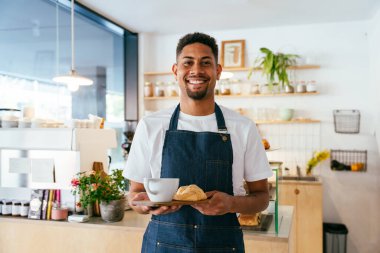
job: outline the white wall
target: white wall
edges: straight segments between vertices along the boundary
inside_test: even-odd
[[[375,98],[370,75],[370,55],[380,52],[378,48],[372,49],[371,54],[369,45],[368,32],[370,22],[348,22],[342,23],[278,27],[268,28],[221,31],[203,31],[215,37],[219,43],[224,40],[246,39],[246,67],[251,64],[260,47],[264,46],[276,51],[280,50],[289,53],[297,53],[308,58],[313,63],[321,65],[320,70],[297,71],[297,80],[316,80],[321,94],[317,96],[303,97],[267,98],[236,100],[228,100],[227,105],[234,108],[241,107],[288,107],[295,108],[297,112],[296,116],[309,117],[322,120],[321,129],[321,148],[333,149],[351,149],[368,150],[368,169],[366,173],[338,172],[331,171],[327,162],[320,168],[319,172],[323,179],[324,187],[324,221],[329,222],[343,223],[349,228],[348,247],[348,253],[367,253],[377,252],[380,247],[378,236],[380,232],[380,221],[378,211],[380,207],[378,192],[380,192],[379,177],[379,155],[374,135],[375,115],[380,110],[374,111],[370,97]],[[140,39],[140,49],[144,52],[140,57],[140,71],[170,71],[172,64],[175,60],[175,50],[178,39],[185,34],[163,35],[141,34]],[[350,135],[338,134],[334,132],[332,109],[359,109],[361,113],[361,129],[360,134]],[[376,22],[377,35],[372,42],[379,44],[379,17]],[[140,73],[140,87],[142,87],[145,77]],[[237,78],[246,78],[246,73],[237,73]],[[144,101],[140,93],[141,109],[142,116]],[[376,68],[380,65],[377,59]]]
[[[369,42],[370,64],[371,90],[373,91],[371,94],[371,101],[373,105],[375,116],[376,124],[375,126],[377,143],[378,147],[379,155],[380,153],[380,101],[378,98],[378,94],[380,94],[380,46],[379,48],[380,42],[380,9],[370,22],[369,27]]]

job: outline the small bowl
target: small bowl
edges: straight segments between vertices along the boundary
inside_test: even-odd
[[[294,113],[294,109],[284,108],[280,108],[279,112],[279,116],[281,120],[288,121],[290,121],[293,117]]]

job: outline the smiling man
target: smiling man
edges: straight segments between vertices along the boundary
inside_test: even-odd
[[[203,33],[186,34],[179,40],[176,53],[176,62],[173,66],[172,70],[180,88],[180,103],[176,107],[157,112],[140,120],[123,175],[131,181],[129,200],[132,208],[142,214],[152,214],[152,218],[144,235],[142,252],[245,252],[242,232],[238,222],[236,213],[252,214],[264,210],[269,202],[267,179],[272,175],[260,137],[254,123],[231,110],[216,104],[214,98],[214,88],[223,68],[218,64],[218,49],[215,39]],[[163,206],[157,209],[153,209],[147,206],[133,206],[132,200],[149,200],[143,185],[143,178],[180,178],[180,186],[195,184],[204,190],[209,200],[205,203],[182,206]],[[249,194],[244,189],[244,181],[248,184]]]

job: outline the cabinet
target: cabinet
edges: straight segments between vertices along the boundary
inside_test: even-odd
[[[322,242],[323,234],[322,205],[322,186],[321,182],[283,181],[279,181],[279,201],[280,205],[291,205],[295,207],[295,228],[296,240],[295,253],[322,253],[323,240]]]

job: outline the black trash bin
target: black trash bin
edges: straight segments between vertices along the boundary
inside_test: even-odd
[[[347,245],[347,237],[348,231],[347,227],[343,224],[331,223],[323,223],[323,252],[326,253],[346,253]]]

